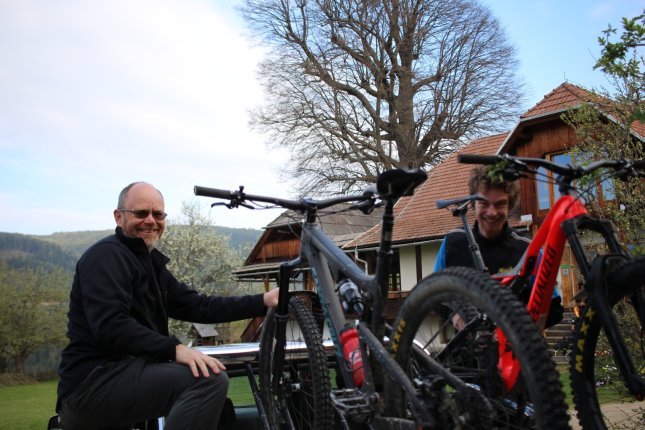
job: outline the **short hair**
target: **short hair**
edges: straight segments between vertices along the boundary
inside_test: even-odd
[[[486,190],[495,189],[501,190],[507,194],[509,199],[509,210],[512,210],[516,205],[519,199],[519,184],[515,181],[505,181],[489,174],[488,166],[482,165],[472,168],[469,181],[469,193],[472,195],[478,193],[480,188],[482,187]]]
[[[130,190],[130,189],[136,185],[147,183],[143,181],[136,181],[138,182],[133,182],[128,185],[124,188],[121,191],[119,195],[117,205],[117,209],[124,209],[125,203],[125,201]],[[155,188],[159,194],[163,197],[162,193],[157,189]]]

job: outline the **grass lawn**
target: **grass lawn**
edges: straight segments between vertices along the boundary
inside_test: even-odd
[[[0,430],[44,430],[50,417],[55,414],[56,393],[57,381],[39,382],[41,383],[0,387]],[[235,406],[256,405],[246,376],[231,378],[229,389],[229,396]]]
[[[55,406],[57,381],[49,381],[33,384],[9,386],[0,387],[0,430],[44,430],[50,417],[55,414],[54,410]],[[229,396],[235,406],[244,406],[255,405],[255,403],[247,376],[239,376],[230,379]],[[563,387],[569,407],[573,405],[569,382],[569,373],[567,367],[559,367]]]
[[[48,419],[55,414],[57,380],[32,384],[0,387],[0,429],[5,430],[44,430],[47,426]]]

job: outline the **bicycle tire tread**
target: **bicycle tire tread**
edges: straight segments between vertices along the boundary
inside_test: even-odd
[[[596,388],[597,383],[595,371],[596,350],[599,336],[603,330],[599,320],[595,317],[596,313],[592,304],[588,304],[585,309],[576,328],[576,340],[573,346],[573,359],[570,366],[571,386],[577,417],[583,430],[604,430],[612,427],[613,423],[606,421],[598,400]],[[617,265],[610,270],[606,277],[609,301],[612,307],[623,298],[634,293],[643,294],[643,287],[645,283],[645,257],[638,257]],[[621,422],[618,428],[628,428],[625,423]],[[624,415],[620,420],[627,419]]]
[[[289,302],[289,315],[297,321],[306,345],[313,390],[312,394],[314,405],[314,416],[312,426],[317,429],[330,430],[334,428],[334,412],[330,397],[331,385],[327,360],[318,323],[307,303],[297,296],[292,296]],[[279,429],[277,413],[278,409],[270,387],[272,371],[273,347],[273,336],[275,328],[275,311],[271,309],[265,318],[265,325],[261,335],[259,364],[260,374],[260,390],[270,427],[274,429]],[[289,360],[285,356],[285,361]]]
[[[406,328],[416,326],[408,321],[420,312],[420,304],[425,300],[432,300],[434,295],[457,292],[481,309],[488,311],[495,315],[495,321],[500,323],[511,344],[522,350],[515,351],[521,360],[525,379],[530,385],[531,399],[536,409],[536,418],[540,429],[569,429],[569,418],[558,373],[548,351],[545,340],[523,306],[508,289],[503,288],[489,277],[469,268],[452,267],[431,275],[417,284],[401,308],[394,326],[394,331],[402,321]],[[391,386],[386,388],[386,393],[395,404],[401,405],[401,391]],[[407,352],[406,347],[399,347],[398,351],[392,351],[400,365],[405,366]],[[415,329],[410,329],[401,336],[400,343],[411,344]],[[389,348],[397,348],[396,339]]]

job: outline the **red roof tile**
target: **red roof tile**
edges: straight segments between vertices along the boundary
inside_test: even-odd
[[[447,209],[437,209],[434,202],[439,199],[451,199],[468,195],[468,181],[469,173],[473,166],[457,163],[457,152],[443,162],[432,169],[428,174],[428,178],[415,192],[413,196],[401,198],[395,205],[395,218],[393,238],[394,242],[418,241],[442,238],[447,232],[460,225],[460,221],[452,216]],[[478,139],[461,149],[458,153],[486,154],[495,154],[501,146],[508,133],[496,135]],[[380,224],[357,239],[347,244],[344,248],[362,247],[378,244],[380,237]]]
[[[539,102],[520,117],[522,119],[554,113],[563,111],[589,100],[590,94],[585,90],[572,84],[565,82],[553,90],[548,94]]]
[[[553,114],[560,113],[570,108],[578,106],[586,102],[595,102],[600,105],[610,113],[613,109],[611,105],[615,102],[592,93],[584,89],[573,84],[565,82],[557,87],[548,94],[539,102],[522,115],[520,117],[521,121],[537,117]],[[639,135],[641,139],[645,138],[645,123],[638,121],[634,121],[631,125],[633,131]],[[615,118],[617,121],[621,118]]]

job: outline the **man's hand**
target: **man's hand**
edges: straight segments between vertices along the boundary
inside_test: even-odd
[[[196,379],[200,376],[200,370],[204,377],[209,377],[209,367],[215,374],[219,374],[222,370],[226,370],[225,366],[218,360],[201,352],[191,348],[189,348],[182,344],[178,344],[176,347],[176,355],[175,359],[177,363],[184,364],[190,368]]]
[[[264,305],[268,307],[276,307],[278,303],[278,297],[279,289],[275,288],[265,293],[264,293],[263,297]]]

